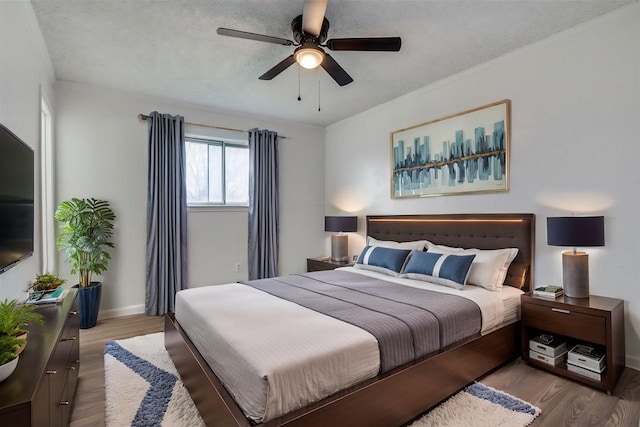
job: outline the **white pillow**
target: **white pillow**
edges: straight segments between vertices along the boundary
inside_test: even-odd
[[[459,247],[453,247],[442,245],[438,245],[428,241],[427,244],[427,250],[429,251],[436,252],[437,250],[441,250],[451,252],[460,252],[466,249]]]
[[[518,253],[518,248],[510,248],[490,250],[452,248],[443,246],[430,244],[427,251],[435,253],[463,255],[472,254],[476,255],[472,263],[468,278],[468,283],[474,285],[483,287],[489,290],[496,291],[501,289],[506,277],[509,266]]]
[[[407,242],[385,241],[376,239],[368,235],[367,240],[367,246],[373,246],[389,248],[394,249],[403,249],[416,250],[423,251],[427,245],[432,244],[426,240],[411,241]]]

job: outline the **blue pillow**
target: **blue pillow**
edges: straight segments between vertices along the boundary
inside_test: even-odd
[[[358,260],[354,267],[357,268],[377,271],[381,273],[398,277],[402,271],[405,263],[412,251],[407,249],[396,249],[373,246],[366,246],[362,251]]]
[[[414,251],[407,264],[403,273],[402,277],[426,281],[451,287],[458,289],[462,289],[466,283],[472,262],[476,254],[466,255],[440,254],[429,252],[422,252]]]

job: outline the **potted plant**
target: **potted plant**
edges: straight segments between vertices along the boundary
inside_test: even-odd
[[[42,316],[38,313],[34,312],[35,306],[27,305],[18,305],[17,299],[9,301],[5,299],[0,305],[0,382],[12,373],[16,366],[18,356],[22,351],[26,345],[26,335],[27,331],[23,328],[31,322],[43,324]]]
[[[34,281],[28,286],[27,290],[30,292],[40,292],[45,291],[54,290],[66,282],[66,280],[58,277],[58,275],[50,274],[51,273],[46,273],[41,275],[37,275]]]
[[[61,203],[56,210],[55,219],[61,223],[61,232],[56,240],[57,247],[65,252],[68,259],[72,263],[71,274],[79,274],[78,290],[79,294],[80,328],[85,329],[90,328],[96,325],[101,298],[102,286],[101,282],[91,280],[93,274],[101,274],[107,269],[111,256],[106,248],[115,248],[112,240],[115,216],[107,201],[93,198],[80,199],[73,198]]]
[[[0,335],[0,382],[5,380],[15,369],[17,365],[19,357],[17,351],[18,348],[22,340],[14,336],[4,335]]]

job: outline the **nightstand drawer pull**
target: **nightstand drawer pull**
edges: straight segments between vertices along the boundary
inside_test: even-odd
[[[552,311],[561,313],[565,314],[569,314],[572,313],[568,310],[555,308],[551,308]]]

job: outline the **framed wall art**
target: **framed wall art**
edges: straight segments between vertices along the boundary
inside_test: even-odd
[[[487,192],[507,191],[509,187],[510,104],[510,100],[503,100],[469,110],[396,131],[391,133],[391,198],[420,197]]]

